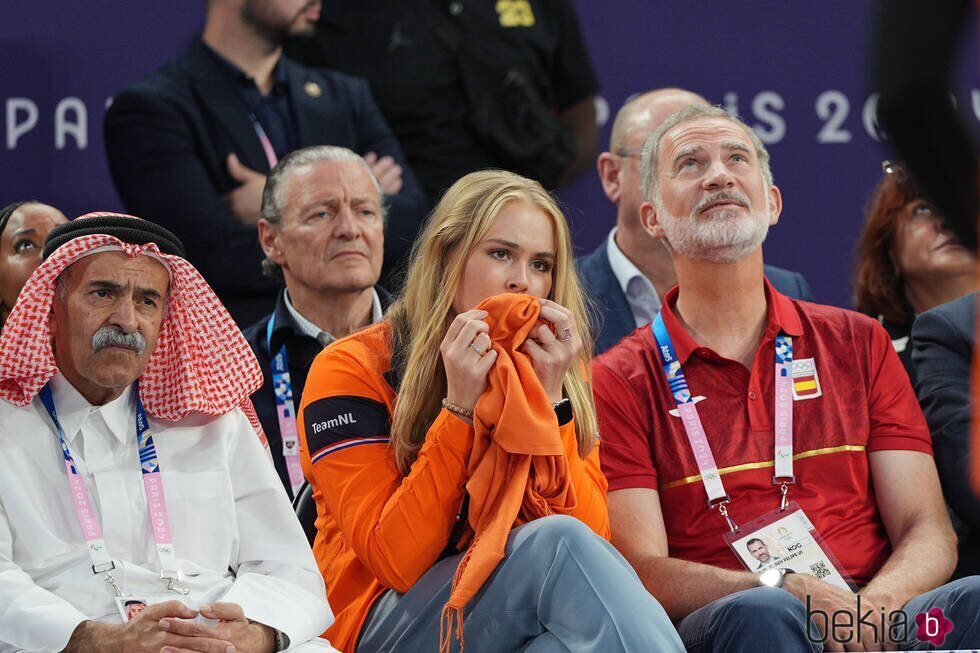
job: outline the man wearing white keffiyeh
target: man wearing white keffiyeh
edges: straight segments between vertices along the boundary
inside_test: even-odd
[[[248,398],[261,383],[261,373],[242,334],[198,272],[182,258],[183,247],[173,235],[153,223],[117,214],[90,214],[52,231],[45,244],[44,261],[29,279],[0,336],[0,472],[0,650],[183,650],[258,651],[332,649],[316,637],[333,622],[321,576],[265,449],[265,441]],[[127,624],[125,605],[137,600],[150,606]]]

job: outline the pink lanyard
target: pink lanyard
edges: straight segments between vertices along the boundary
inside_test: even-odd
[[[256,117],[250,113],[250,119],[254,129],[264,151],[270,170],[277,164],[278,159],[270,139]]]
[[[733,532],[739,527],[728,513],[726,505],[731,502],[731,498],[726,492],[695,403],[693,399],[661,312],[656,317],[651,326],[659,357],[706,491],[709,509],[717,508]],[[780,486],[781,498],[780,509],[784,511],[788,504],[788,486],[794,483],[793,462],[792,337],[780,334],[775,339],[775,380],[774,469],[773,484]]]
[[[137,388],[136,391],[136,429],[140,463],[150,521],[161,566],[160,578],[167,581],[167,589],[180,594],[188,594],[189,590],[176,586],[182,576],[175,554],[158,458],[146,415]],[[102,574],[117,596],[124,595],[111,573],[115,566],[110,556],[86,486],[77,470],[66,441],[64,431],[59,421],[49,385],[44,385],[39,395],[56,428],[63,454],[71,493],[79,523],[85,540],[92,565],[93,574]]]

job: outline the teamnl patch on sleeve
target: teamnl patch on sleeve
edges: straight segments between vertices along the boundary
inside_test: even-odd
[[[377,401],[355,396],[336,396],[321,399],[311,403],[305,409],[303,414],[308,446],[313,464],[330,454],[353,446],[388,443],[390,430],[389,415],[385,405]]]

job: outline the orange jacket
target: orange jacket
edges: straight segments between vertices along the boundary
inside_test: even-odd
[[[329,602],[337,620],[324,635],[342,651],[353,651],[368,613],[375,600],[387,589],[406,592],[438,559],[446,547],[466,491],[467,469],[474,440],[474,428],[443,409],[431,426],[417,459],[406,477],[399,472],[389,445],[390,417],[396,395],[384,376],[390,370],[391,340],[389,324],[383,322],[331,345],[315,359],[306,383],[298,420],[301,425],[301,453],[304,472],[313,486],[318,515],[314,553],[326,583]],[[599,468],[598,446],[584,460],[578,456],[573,420],[559,429],[569,475],[577,504],[571,513],[607,540],[610,536],[606,497],[606,481]]]

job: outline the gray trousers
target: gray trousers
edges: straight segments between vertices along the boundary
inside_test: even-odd
[[[644,588],[632,568],[616,550],[577,519],[565,516],[549,516],[513,529],[508,539],[505,557],[464,610],[465,653],[549,652],[594,652],[680,653],[684,646],[662,607]],[[463,554],[439,561],[402,596],[390,589],[376,602],[365,624],[356,649],[357,653],[438,651],[441,611],[450,594],[453,576]]]
[[[808,613],[805,605],[786,590],[760,587],[738,592],[714,601],[693,612],[681,621],[678,627],[689,653],[755,653],[761,651],[793,651],[816,653],[824,650],[824,643],[820,640],[813,622],[819,619],[824,626],[830,623],[831,615]],[[980,577],[974,576],[957,580],[913,598],[903,607],[908,627],[896,633],[902,638],[897,644],[899,650],[976,649],[980,644]],[[938,646],[927,639],[928,632],[924,629],[921,633],[916,621],[916,615],[927,613],[931,608],[939,608],[944,618],[952,622],[952,628]],[[878,642],[863,640],[870,650],[879,650]],[[880,624],[880,619],[872,613],[870,623]]]

